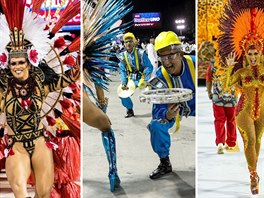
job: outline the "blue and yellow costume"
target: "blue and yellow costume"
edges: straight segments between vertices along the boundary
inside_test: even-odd
[[[195,57],[193,56],[184,56],[182,60],[183,66],[182,73],[178,76],[174,76],[167,73],[163,66],[158,69],[156,73],[156,77],[163,86],[159,88],[187,88],[192,90],[194,94],[192,100],[185,102],[181,104],[180,112],[180,116],[195,116],[195,85],[193,75],[194,77],[194,73]],[[148,126],[151,134],[151,144],[154,152],[158,154],[161,159],[169,155],[170,145],[171,145],[170,136],[168,130],[175,124],[175,119],[170,120],[172,121],[167,121],[166,117],[166,113],[168,110],[168,104],[154,104],[152,111],[152,120]]]
[[[140,49],[134,47],[131,53],[130,53],[126,51],[121,53],[122,60],[121,60],[119,64],[120,70],[120,76],[122,85],[126,85],[129,79],[133,80],[136,86],[136,87],[140,87],[144,82],[144,81],[148,81],[153,70],[153,67],[147,55],[144,50]],[[130,97],[126,98],[120,98],[123,106],[127,108],[127,110],[132,110],[133,108],[133,103]],[[124,39],[132,37],[134,41],[136,39],[135,38],[133,34],[129,32],[124,35]]]
[[[150,174],[150,179],[156,179],[168,173],[172,172],[172,168],[169,157],[171,143],[169,129],[176,123],[176,131],[180,123],[180,118],[183,116],[195,116],[195,56],[183,56],[182,47],[181,43],[178,37],[174,32],[169,31],[167,32],[162,32],[155,38],[155,49],[160,57],[162,65],[156,72],[155,77],[149,80],[148,84],[154,89],[160,89],[185,88],[193,90],[193,98],[186,102],[182,102],[178,104],[154,104],[152,110],[152,119],[148,126],[150,132],[151,144],[154,152],[158,154],[160,161],[159,167]],[[179,106],[179,111],[177,114],[177,110]]]

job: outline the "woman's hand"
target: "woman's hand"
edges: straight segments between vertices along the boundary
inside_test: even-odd
[[[233,66],[238,62],[235,61],[236,55],[236,53],[235,52],[231,52],[230,55],[229,53],[226,59],[226,62],[227,66]]]
[[[80,67],[79,56],[76,60],[75,64],[72,66],[71,71],[71,76],[77,79],[79,77],[80,73]]]

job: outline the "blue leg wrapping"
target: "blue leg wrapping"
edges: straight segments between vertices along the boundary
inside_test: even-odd
[[[119,178],[117,173],[116,156],[116,146],[114,134],[112,130],[112,129],[109,131],[103,131],[102,134],[102,140],[103,144],[107,157],[109,164],[109,174],[108,174],[110,185],[110,189],[112,193],[116,188],[118,188],[119,187],[121,182]]]

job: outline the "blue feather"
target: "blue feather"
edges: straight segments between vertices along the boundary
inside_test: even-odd
[[[112,71],[118,71],[118,64],[119,63],[104,59],[114,57],[117,55],[111,51],[111,43],[116,40],[117,36],[123,34],[126,29],[132,26],[133,22],[129,22],[121,25],[119,27],[111,28],[115,23],[121,19],[130,12],[133,8],[131,0],[108,0],[103,7],[97,8],[101,10],[93,10],[98,12],[98,16],[93,16],[94,21],[91,26],[90,27],[88,23],[88,30],[84,32],[85,38],[89,38],[91,42],[84,46],[84,56],[86,57],[84,60],[83,68],[89,75],[85,75],[84,77],[92,81],[97,85],[101,87],[106,90],[108,90],[108,85],[111,80],[106,76],[111,75]],[[87,22],[93,21],[88,19]],[[110,71],[106,73],[106,69]]]

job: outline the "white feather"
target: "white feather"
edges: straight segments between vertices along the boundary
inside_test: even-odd
[[[6,18],[4,15],[0,14],[0,54],[6,50],[7,49],[5,49],[7,45],[10,41],[10,36],[9,38],[10,31],[9,27],[7,23]]]
[[[50,33],[46,30],[44,30],[46,26],[46,23],[43,18],[42,18],[35,13],[30,12],[29,9],[26,9],[25,11],[23,23],[23,29],[25,37],[25,39],[31,42],[36,49],[39,54],[40,59],[44,59],[50,48],[49,42],[50,43],[51,42],[49,38],[47,37],[49,36],[48,33]]]

